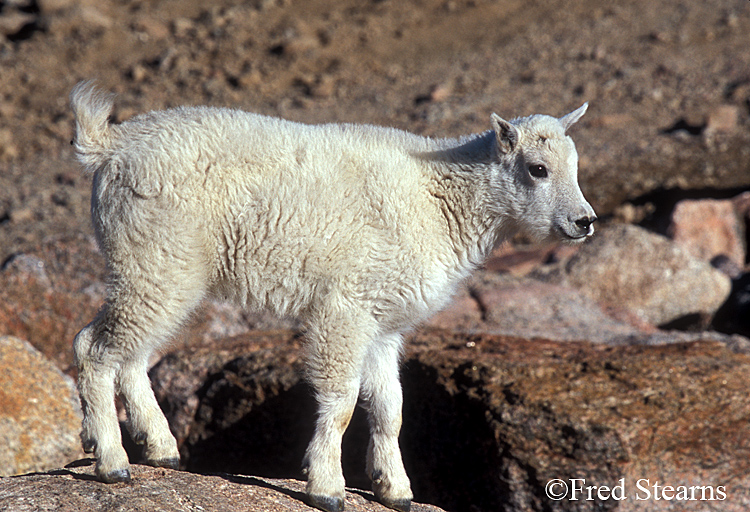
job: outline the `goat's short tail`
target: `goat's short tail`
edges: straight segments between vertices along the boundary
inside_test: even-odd
[[[71,92],[70,99],[75,118],[75,137],[73,144],[79,160],[89,172],[94,172],[106,162],[111,152],[111,142],[112,135],[109,117],[113,109],[114,95],[98,90],[92,80],[78,83]]]

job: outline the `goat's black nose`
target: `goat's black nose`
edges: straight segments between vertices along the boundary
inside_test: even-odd
[[[581,228],[582,229],[586,229],[586,230],[597,220],[597,216],[585,216],[575,221],[575,224]]]

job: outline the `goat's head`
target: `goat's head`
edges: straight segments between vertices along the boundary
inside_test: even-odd
[[[565,132],[586,112],[587,103],[576,110],[560,118],[538,115],[521,118],[509,122],[492,113],[491,120],[496,137],[497,157],[500,164],[493,179],[498,196],[494,198],[503,211],[510,214],[516,231],[536,242],[559,240],[574,243],[582,242],[595,233],[593,223],[596,219],[594,211],[583,195],[577,181],[578,157],[573,141]]]

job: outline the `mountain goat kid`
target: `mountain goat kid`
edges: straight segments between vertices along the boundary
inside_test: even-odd
[[[75,150],[86,169],[94,173],[91,209],[95,232],[110,273],[108,297],[98,316],[75,337],[74,350],[84,414],[81,436],[84,450],[95,453],[97,477],[106,482],[130,481],[129,462],[121,441],[114,397],[121,394],[133,440],[143,444],[147,464],[176,468],[180,459],[177,446],[152,391],[146,369],[151,353],[167,341],[208,294],[302,319],[306,330],[306,374],[319,404],[315,432],[305,455],[308,500],[316,507],[329,511],[343,510],[345,491],[340,459],[342,437],[359,398],[368,412],[371,434],[365,466],[377,498],[390,509],[409,510],[412,494],[398,445],[402,404],[398,365],[404,334],[447,304],[458,284],[503,240],[519,232],[538,242],[557,240],[579,243],[592,235],[595,216],[577,184],[577,152],[566,131],[586,112],[587,104],[561,118],[538,115],[507,121],[492,113],[490,131],[459,139],[429,139],[394,129],[349,124],[305,125],[235,110],[187,106],[141,115],[117,125],[109,121],[114,99],[84,81],[70,93],[76,120]]]

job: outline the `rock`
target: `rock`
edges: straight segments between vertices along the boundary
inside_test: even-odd
[[[720,502],[723,511],[744,511],[750,497],[750,478],[743,465],[750,453],[750,404],[745,400],[750,381],[750,356],[732,352],[724,344],[707,341],[644,347],[604,347],[585,342],[558,342],[483,334],[466,335],[442,330],[424,330],[409,338],[401,374],[405,398],[401,445],[416,499],[451,510],[557,511],[609,509],[613,501],[555,501],[545,498],[545,484],[554,479],[584,478],[587,485],[617,485],[624,479],[627,497],[622,510],[671,510],[667,500],[636,501],[640,478],[662,485],[722,487],[728,498]],[[236,338],[218,350],[179,351],[170,356],[169,366],[182,373],[180,367],[209,368],[191,384],[198,407],[183,446],[191,471],[219,471],[223,467],[237,473],[288,478],[298,473],[302,454],[311,434],[315,405],[299,370],[299,341],[290,332]],[[344,469],[348,486],[368,488],[363,469],[368,426],[363,411],[357,410],[344,440]],[[686,511],[705,510],[705,501],[678,503]],[[170,380],[166,365],[153,380]],[[158,391],[161,400],[168,389]]]
[[[292,59],[305,57],[309,57],[315,53],[321,46],[320,40],[313,29],[302,19],[298,19],[293,25],[284,30],[281,41],[271,47],[269,53],[273,55],[288,57]]]
[[[209,378],[215,379],[217,374],[228,361],[249,353],[259,351],[266,351],[270,348],[284,346],[288,356],[295,362],[299,353],[300,343],[293,331],[271,331],[267,332],[251,332],[239,337],[212,341],[208,343],[192,345],[166,355],[150,370],[150,375],[155,393],[164,412],[170,419],[170,427],[181,446],[188,438],[201,401],[197,395],[208,391],[202,389]],[[202,436],[193,429],[193,440]]]
[[[6,128],[0,129],[0,160],[11,160],[17,157],[19,153],[17,144],[14,140],[15,138],[12,131]]]
[[[165,512],[201,511],[244,512],[301,512],[315,510],[304,503],[304,482],[229,475],[202,475],[145,466],[132,465],[133,484],[103,484],[94,479],[93,462],[83,460],[64,469],[0,480],[0,506],[14,512],[65,512],[73,510],[114,510],[125,512],[147,510],[157,510]],[[385,512],[389,510],[376,502],[372,494],[352,489],[346,496],[346,510],[357,512]],[[416,512],[442,512],[435,506],[413,504],[411,509]]]
[[[96,4],[88,5],[78,5],[75,12],[80,21],[92,27],[105,30],[111,28],[115,22],[113,18],[98,8],[97,8]]]
[[[18,37],[23,31],[37,22],[37,17],[32,14],[19,11],[16,11],[0,15],[0,34],[8,38]]]
[[[530,339],[541,338],[556,341],[587,341],[598,344],[619,345],[653,345],[694,341],[698,339],[708,339],[724,343],[737,343],[731,336],[712,331],[694,332],[668,331],[660,330],[633,312],[617,304],[603,305],[589,298],[581,291],[565,285],[555,284],[528,277],[522,277],[479,270],[460,288],[451,304],[428,322],[427,326],[447,329],[468,334],[483,333],[518,337]],[[715,327],[724,333],[745,335],[745,331],[722,327],[724,323]],[[746,351],[743,344],[739,344],[737,350]]]
[[[450,98],[453,93],[453,88],[452,84],[448,83],[443,83],[432,86],[429,96],[430,101],[437,102],[441,102],[445,101]]]
[[[733,198],[734,205],[736,210],[738,214],[744,221],[746,226],[750,226],[750,191],[739,194],[739,195]]]
[[[612,342],[614,338],[630,336],[636,332],[635,327],[615,320],[607,315],[599,305],[572,288],[542,282],[528,278],[509,279],[502,276],[488,275],[477,275],[470,285],[474,290],[482,308],[485,312],[486,332],[500,332],[506,335],[528,338],[544,338],[564,341],[585,340],[595,342]]]
[[[483,319],[484,315],[480,305],[476,298],[466,286],[461,286],[452,299],[449,305],[443,310],[439,312],[428,321],[427,325],[439,328],[469,331],[480,329],[484,321]]]
[[[274,477],[286,477],[302,478],[301,463],[306,447],[312,436],[316,408],[312,393],[302,379],[301,340],[290,333],[257,335],[252,333],[240,339],[235,339],[229,347],[219,344],[218,348],[224,352],[224,361],[216,357],[218,347],[211,347],[208,353],[200,350],[189,356],[194,369],[205,365],[200,360],[208,358],[214,369],[206,372],[207,378],[200,379],[193,369],[196,406],[190,421],[182,451],[186,468],[197,471],[225,471]],[[173,369],[159,368],[158,375],[165,376],[174,375],[174,363],[183,364],[184,356],[172,362]],[[350,485],[366,488],[370,480],[361,479],[350,480]],[[167,387],[156,392],[161,403],[171,393]]]
[[[177,17],[172,20],[172,30],[175,36],[179,38],[187,37],[195,31],[196,27],[194,21],[188,18],[182,17]]]
[[[737,130],[739,124],[740,110],[736,105],[728,104],[724,104],[716,107],[709,112],[706,123],[705,130],[706,135],[711,135],[717,133],[730,133]]]
[[[528,338],[542,338],[560,341],[575,341],[585,340],[594,342],[615,344],[632,342],[633,338],[648,331],[653,332],[655,328],[641,324],[637,326],[615,319],[602,309],[600,305],[571,287],[543,282],[535,279],[490,272],[478,272],[466,282],[466,289],[459,292],[458,298],[446,309],[429,321],[430,326],[448,328],[464,332],[481,332]]]
[[[508,273],[518,276],[523,276],[527,275],[547,261],[559,259],[560,254],[572,249],[568,257],[575,252],[576,248],[567,246],[551,245],[539,247],[525,248],[518,248],[507,242],[502,244],[496,249],[492,253],[482,267],[493,272]]]
[[[46,15],[64,10],[74,6],[77,4],[77,0],[36,0],[40,12]]]
[[[22,208],[13,209],[9,214],[9,220],[16,224],[21,224],[33,221],[35,215],[34,211],[30,208],[20,207]]]
[[[743,419],[747,413],[746,384],[733,382],[735,378],[747,381],[748,356],[733,354],[721,345],[706,342],[645,348],[623,347],[601,349],[589,344],[563,344],[487,336],[467,338],[426,332],[415,339],[405,364],[403,379],[405,394],[403,447],[413,474],[431,476],[415,479],[415,495],[432,494],[431,501],[451,509],[438,495],[449,496],[457,474],[466,479],[460,484],[473,490],[478,510],[602,510],[614,504],[595,499],[585,503],[563,500],[558,503],[545,498],[545,484],[554,479],[584,478],[587,485],[617,485],[624,477],[629,510],[670,510],[673,503],[652,499],[638,504],[636,483],[642,478],[665,485],[722,485],[729,499],[721,502],[722,510],[744,510],[750,498],[750,481],[730,482],[730,475],[745,475],[743,458],[750,450],[750,442],[734,431],[736,421],[750,429]],[[680,503],[681,510],[705,510],[705,502]]]
[[[691,317],[710,317],[726,300],[730,292],[731,285],[728,277],[705,262],[692,257],[685,249],[666,238],[649,232],[636,226],[618,225],[601,231],[592,241],[584,245],[568,261],[532,274],[537,278],[557,284],[567,285],[580,290],[583,294],[599,303],[613,305],[631,310],[646,322],[655,325],[664,325]]]
[[[52,363],[25,341],[11,336],[0,336],[0,437],[0,477],[32,471],[39,471],[57,467],[81,455],[79,434],[82,418],[75,385],[71,378],[61,373]]]
[[[105,288],[103,283],[104,273],[103,262],[92,241],[81,236],[48,242],[36,250],[13,256],[0,267],[0,333],[10,334],[25,339],[57,364],[62,370],[72,366],[72,341],[76,333],[92,319],[103,302]]]
[[[169,37],[170,33],[170,29],[168,25],[162,21],[154,18],[147,17],[143,17],[137,21],[139,22],[135,28],[145,34],[147,40],[161,41]]]
[[[744,224],[739,216],[733,200],[700,199],[702,200],[684,200],[677,203],[671,216],[671,220],[668,230],[668,236],[683,247],[693,256],[708,262],[717,256],[724,255],[737,264],[743,267],[745,260]]]

